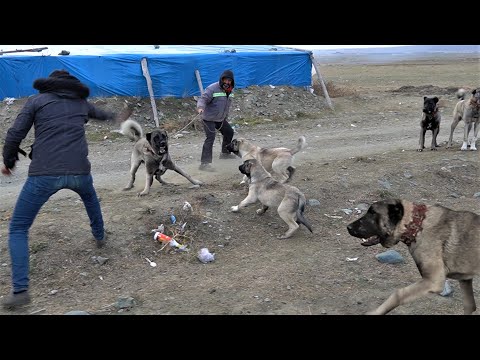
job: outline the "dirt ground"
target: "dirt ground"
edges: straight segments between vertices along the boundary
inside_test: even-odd
[[[217,314],[358,315],[376,307],[396,289],[418,280],[420,276],[404,244],[394,247],[406,260],[400,264],[382,264],[374,256],[386,250],[379,245],[366,248],[346,232],[346,225],[363,214],[365,205],[387,197],[396,197],[480,213],[479,152],[460,151],[463,123],[454,131],[454,148],[446,149],[457,88],[472,89],[480,85],[480,61],[476,56],[440,57],[437,53],[433,59],[384,64],[319,63],[320,69],[328,85],[335,110],[325,106],[325,99],[302,88],[270,87],[239,89],[232,115],[237,137],[244,137],[262,147],[294,146],[299,135],[306,135],[308,147],[296,156],[297,171],[291,183],[304,192],[307,198],[320,201],[306,207],[305,216],[313,226],[313,235],[304,226],[289,240],[276,239],[287,227],[273,209],[262,216],[255,215],[255,205],[234,214],[229,210],[246,196],[246,188],[240,185],[239,160],[219,160],[219,137],[214,146],[215,174],[198,171],[200,153],[204,138],[203,131],[188,124],[195,118],[195,99],[157,99],[161,124],[170,132],[170,153],[178,165],[206,185],[194,189],[188,181],[174,172],[167,172],[163,178],[173,185],[164,186],[155,181],[148,196],[137,197],[144,184],[144,166],[139,169],[134,190],[122,191],[128,180],[130,154],[133,144],[115,131],[116,125],[93,120],[87,126],[93,174],[109,234],[108,244],[102,249],[95,248],[84,207],[75,193],[63,190],[51,198],[42,209],[30,231],[32,303],[14,314],[64,314],[74,310],[97,314]],[[0,296],[10,291],[10,260],[7,247],[8,225],[15,200],[26,178],[29,160],[22,158],[12,178],[0,177]],[[417,151],[423,95],[440,97],[442,118],[438,151]],[[463,314],[462,301],[458,282],[450,281],[453,293],[447,297],[433,295],[395,309],[391,314]],[[136,103],[135,117],[147,131],[154,126],[149,99],[93,99],[100,106],[119,109],[125,102]],[[25,99],[18,99],[9,105],[5,100],[0,105],[0,144]],[[164,223],[166,233],[188,248],[189,252],[176,252],[154,239],[151,230]],[[208,248],[215,256],[215,261],[205,264],[196,259],[200,248]],[[185,202],[192,204],[192,211],[182,210]],[[479,285],[474,281],[474,290],[478,301]],[[432,139],[430,131],[425,138],[427,147]],[[24,142],[26,149],[31,142],[31,133]],[[170,214],[175,214],[177,224],[171,224]],[[0,315],[12,313],[0,308]],[[152,268],[146,258],[158,265]]]

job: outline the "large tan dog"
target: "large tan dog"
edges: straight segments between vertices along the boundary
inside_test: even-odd
[[[299,224],[304,224],[311,233],[312,228],[308,221],[303,216],[306,200],[305,195],[296,187],[286,184],[281,183],[274,179],[272,177],[256,159],[245,160],[238,170],[250,179],[248,196],[237,205],[231,207],[231,212],[237,212],[241,209],[249,205],[260,201],[263,206],[255,212],[260,215],[264,213],[271,207],[276,207],[279,215],[288,225],[288,229],[285,234],[277,236],[281,239],[288,238],[299,228]]]
[[[154,176],[161,184],[169,184],[160,177],[168,170],[172,170],[178,173],[195,185],[202,185],[202,182],[193,178],[182,169],[176,165],[174,161],[171,159],[168,147],[168,133],[162,129],[155,129],[151,132],[143,134],[143,130],[138,122],[128,118],[126,121],[122,122],[120,132],[135,142],[131,157],[130,179],[127,185],[123,190],[128,190],[133,188],[136,172],[141,164],[145,162],[146,174],[146,180],[144,189],[137,196],[143,196],[148,194],[153,181]]]
[[[384,247],[389,248],[400,242],[405,243],[421,275],[421,279],[413,284],[397,290],[380,306],[368,314],[385,314],[402,304],[408,303],[429,293],[439,293],[443,291],[446,278],[454,279],[459,281],[463,297],[464,314],[472,314],[476,309],[475,299],[473,295],[472,280],[474,276],[480,274],[480,215],[467,211],[457,211],[438,205],[430,205],[420,204],[398,199],[391,199],[373,203],[365,215],[347,226],[348,231],[352,236],[364,239],[362,245],[369,246],[380,243]]]
[[[463,142],[460,150],[467,150],[469,146],[471,150],[477,150],[476,146],[476,142],[478,138],[478,133],[480,128],[479,124],[480,102],[480,87],[472,91],[473,96],[469,99],[460,100],[456,105],[453,112],[453,120],[449,140],[447,144],[447,148],[452,147],[453,134],[456,127],[461,120],[465,120]],[[469,134],[472,128],[473,126],[473,137],[469,140]]]
[[[243,161],[250,159],[255,159],[259,160],[266,171],[270,172],[275,179],[283,183],[288,181],[293,175],[295,171],[294,162],[294,155],[306,147],[306,140],[304,136],[300,136],[297,142],[297,146],[293,149],[283,147],[269,148],[265,148],[255,145],[244,138],[233,139],[231,143],[227,145],[226,149],[242,158]],[[247,178],[245,176],[242,183],[246,182]]]

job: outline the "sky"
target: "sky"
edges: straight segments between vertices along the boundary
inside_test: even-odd
[[[406,46],[404,45],[278,45],[280,46],[289,47],[306,50],[322,50],[339,49],[360,48],[380,48],[389,47]]]

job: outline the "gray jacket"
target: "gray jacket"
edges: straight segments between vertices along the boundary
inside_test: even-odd
[[[206,88],[204,94],[197,100],[197,108],[201,108],[205,110],[202,114],[202,119],[205,121],[222,122],[228,119],[229,111],[232,104],[232,99],[234,96],[233,91],[229,94],[226,93],[221,86],[221,79],[226,76],[230,77],[232,80],[232,85],[234,86],[233,72],[226,70],[221,75],[219,81],[211,84]]]

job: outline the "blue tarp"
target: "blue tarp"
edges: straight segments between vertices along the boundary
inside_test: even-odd
[[[229,46],[170,46],[157,52],[118,54],[50,56],[17,55],[13,56],[0,55],[0,98],[11,97],[17,98],[29,96],[38,92],[32,86],[34,79],[48,76],[50,72],[56,69],[65,69],[78,78],[90,88],[90,97],[129,96],[149,97],[148,87],[141,66],[141,60],[146,57],[155,98],[170,97],[183,98],[201,94],[195,74],[195,70],[199,71],[204,88],[213,82],[218,81],[220,73],[226,69],[231,69],[235,75],[235,84],[237,89],[255,85],[310,86],[312,66],[310,53],[293,49],[269,46],[247,46],[231,45]]]

